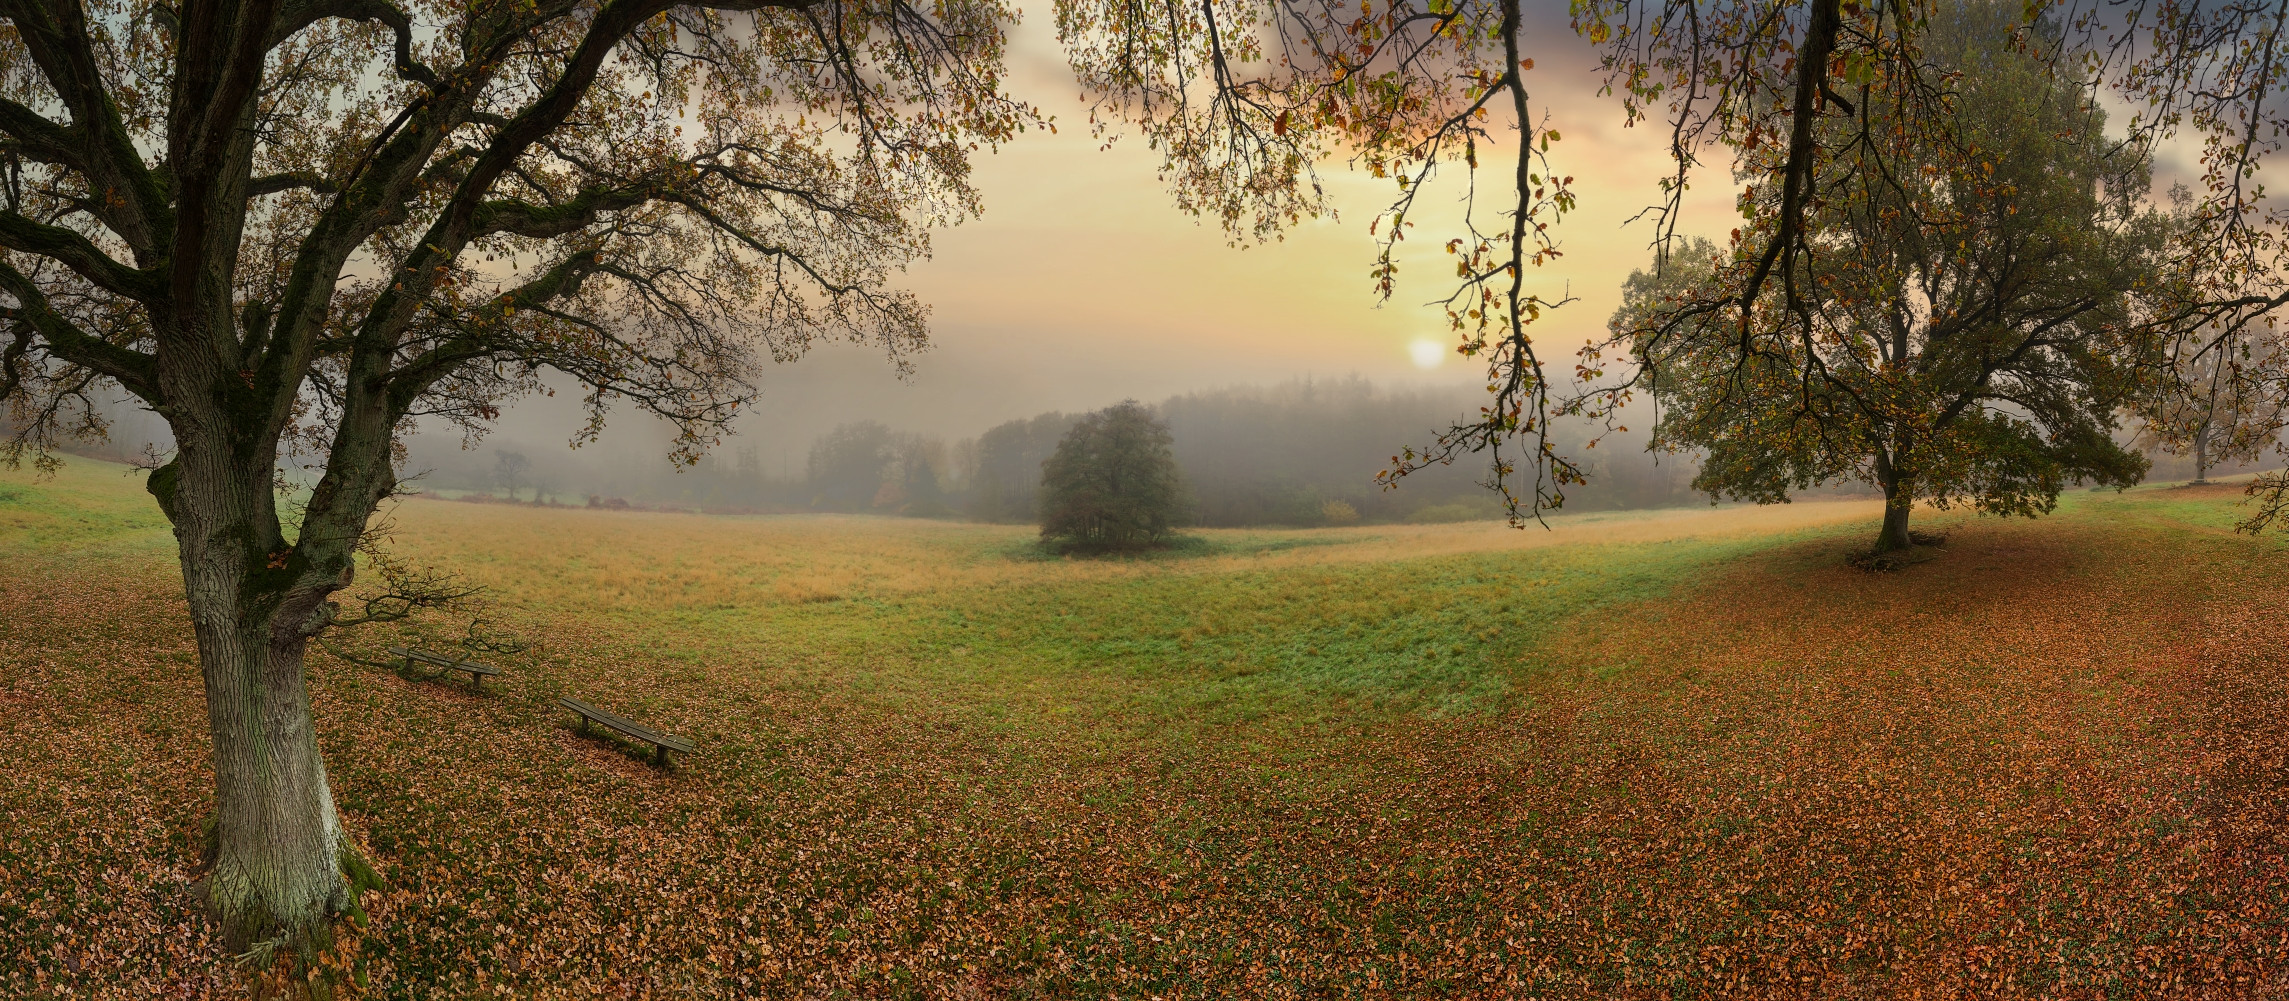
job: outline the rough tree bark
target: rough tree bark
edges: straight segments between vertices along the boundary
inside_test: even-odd
[[[330,917],[356,909],[345,873],[361,873],[363,864],[345,840],[316,736],[304,671],[305,647],[332,609],[310,578],[324,576],[346,585],[350,575],[346,552],[330,573],[314,573],[305,556],[292,555],[279,530],[269,475],[250,475],[253,464],[236,463],[196,436],[182,440],[178,460],[154,472],[149,487],[174,524],[208,705],[216,784],[216,807],[201,894],[221,921],[229,949],[241,954],[265,942],[306,948],[321,945]],[[182,471],[209,465],[203,476]]]
[[[1909,549],[1913,544],[1908,529],[1913,502],[1913,476],[1897,464],[1891,456],[1879,450],[1875,458],[1878,480],[1884,492],[1886,504],[1884,518],[1873,549],[1877,554]]]
[[[174,528],[203,675],[216,781],[216,807],[200,894],[218,917],[232,953],[291,947],[306,954],[326,944],[333,917],[356,910],[355,894],[370,872],[343,835],[317,739],[303,667],[307,644],[332,616],[328,595],[351,582],[356,532],[394,481],[388,472],[388,437],[346,426],[333,452],[349,463],[322,480],[320,491],[347,504],[315,496],[296,543],[284,538],[275,491],[276,423],[233,419],[231,381],[248,382],[209,365],[181,364],[171,371],[169,419],[179,448],[173,461],[153,472],[147,485]],[[343,481],[358,481],[356,497],[340,498]]]

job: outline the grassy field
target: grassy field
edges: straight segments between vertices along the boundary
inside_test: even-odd
[[[499,622],[532,644],[483,695],[314,655],[317,713],[342,811],[389,879],[361,949],[371,996],[394,998],[970,998],[1477,997],[1496,998],[2289,997],[2289,555],[2277,541],[2232,535],[2237,491],[2150,488],[2073,496],[2043,522],[1926,517],[1951,535],[1944,557],[1892,574],[1860,574],[1843,560],[1872,531],[1873,505],[1844,503],[1572,517],[1548,533],[1479,525],[1206,532],[1177,551],[1124,562],[1044,558],[1020,528],[845,517],[731,518],[407,501],[390,513],[398,552],[488,585]],[[210,793],[204,714],[167,531],[136,478],[80,462],[55,480],[0,474],[0,996],[209,997],[232,989],[215,941],[184,895]],[[626,746],[578,736],[550,699],[571,693],[696,741],[704,751],[662,773]],[[406,637],[375,632],[340,639],[369,654]]]

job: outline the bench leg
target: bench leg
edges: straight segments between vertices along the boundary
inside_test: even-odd
[[[475,672],[470,672],[471,682],[473,689],[482,691],[482,675]]]
[[[655,763],[664,768],[668,766],[668,751],[665,745],[655,745]]]

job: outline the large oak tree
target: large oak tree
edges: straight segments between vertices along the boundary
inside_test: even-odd
[[[2146,369],[2130,403],[2174,447],[2189,447],[2189,425],[2171,415],[2188,396],[2224,394],[2249,419],[2233,429],[2237,449],[2274,439],[2289,396],[2289,353],[2277,321],[2289,298],[2289,219],[2258,178],[2288,138],[2289,3],[2284,0],[2053,0],[1978,4],[2000,14],[1986,32],[2081,89],[2085,105],[2122,108],[2120,140],[2126,147],[2175,151],[2183,167],[2184,197],[2137,319],[2140,341],[2162,343],[2169,362]],[[1662,247],[1673,240],[1685,191],[1718,160],[1748,186],[1745,230],[1758,252],[1735,284],[1732,308],[1743,332],[1731,361],[1749,365],[1759,310],[1776,297],[1789,310],[1810,305],[1810,288],[1786,278],[1817,251],[1815,217],[1839,162],[1890,141],[1851,109],[1879,95],[1902,110],[1884,120],[1936,143],[1961,142],[1945,88],[1920,67],[1942,0],[1764,0],[1719,4],[1696,0],[1586,0],[1575,5],[1578,23],[1604,50],[1610,85],[1623,96],[1632,116],[1666,116],[1675,169],[1655,210]],[[1585,351],[1582,382],[1565,401],[1578,412],[1609,415],[1646,384],[1651,367],[1626,365],[1616,378],[1601,381],[1613,341]],[[2252,488],[2266,503],[2244,527],[2255,529],[2289,512],[2289,476],[2267,475]],[[1808,365],[1797,373],[1803,381],[1819,375]]]
[[[1740,230],[1722,251],[1703,241],[1631,280],[1614,328],[1617,345],[1644,367],[1639,379],[1662,401],[1654,442],[1703,455],[1698,489],[1769,504],[1825,480],[1859,479],[1881,487],[1888,502],[1875,550],[1905,549],[1913,503],[1966,503],[1997,514],[2048,512],[2069,481],[2134,485],[2148,464],[2114,439],[2119,411],[2136,401],[2141,376],[2157,372],[2166,346],[2150,316],[2170,225],[2145,199],[2151,185],[2145,148],[2106,134],[2104,114],[2082,102],[2080,87],[2010,40],[2020,12],[1975,2],[1943,9],[1921,34],[1912,78],[1876,76],[1813,126],[1820,142],[1841,148],[1812,172],[1801,247],[1752,294],[1770,252],[1767,233]],[[1744,196],[1751,216],[1785,195],[1766,189]]]
[[[927,249],[927,228],[976,210],[965,157],[1037,120],[999,89],[1004,33],[1015,12],[996,0],[719,0],[488,0],[391,3],[387,0],[0,1],[0,313],[7,321],[0,384],[17,429],[6,458],[45,454],[58,435],[97,424],[96,394],[116,385],[167,420],[177,451],[149,474],[149,488],[175,529],[212,726],[217,815],[205,892],[234,948],[261,958],[286,945],[307,951],[355,900],[342,874],[359,866],[333,805],[304,687],[305,644],[336,620],[376,503],[397,490],[393,445],[420,418],[478,425],[553,372],[579,381],[598,420],[613,402],[631,402],[681,427],[680,453],[703,447],[751,394],[746,377],[758,356],[789,358],[819,337],[851,337],[903,353],[922,342],[926,310],[887,279]],[[280,463],[298,460],[320,471],[305,500],[281,517]]]
[[[1534,57],[1576,43],[1519,0],[1387,0],[1354,5],[1271,0],[1060,0],[1057,13],[1077,70],[1107,119],[1135,119],[1166,159],[1165,174],[1181,205],[1243,237],[1266,237],[1326,207],[1314,165],[1340,157],[1396,183],[1392,202],[1369,223],[1385,248],[1370,278],[1379,294],[1397,295],[1403,241],[1426,237],[1454,254],[1455,280],[1418,291],[1446,307],[1461,351],[1486,363],[1490,398],[1478,417],[1395,459],[1391,475],[1490,451],[1492,478],[1521,517],[1559,506],[1584,472],[1551,438],[1552,421],[1576,416],[1609,425],[1644,387],[1645,367],[1593,345],[1567,370],[1554,366],[1532,327],[1566,298],[1554,276],[1536,271],[1562,252],[1552,228],[1575,204],[1575,192],[1533,77]],[[1693,185],[1723,184],[1723,170],[1760,195],[1744,202],[1758,251],[1731,307],[1744,324],[1774,282],[1783,301],[1802,304],[1784,278],[1811,249],[1810,215],[1838,159],[1878,135],[1851,125],[1857,92],[1883,82],[1903,111],[1895,121],[1934,142],[1951,141],[1944,88],[1931,86],[1921,48],[1941,0],[1576,0],[1568,5],[1574,33],[1601,52],[1608,89],[1629,121],[1665,120],[1674,166],[1649,209],[1652,243],[1670,245]],[[2117,138],[2150,149],[2172,144],[2195,153],[2190,199],[2161,262],[2172,298],[2154,301],[2145,320],[2180,356],[2221,352],[2261,361],[2235,368],[2250,397],[2289,397],[2289,367],[2270,318],[2289,301],[2289,217],[2271,203],[2255,172],[2288,137],[2289,0],[2050,0],[2003,4],[1992,34],[2081,88],[2085,104],[2112,98],[2127,109]],[[1440,189],[1461,196],[1465,216],[1444,233],[1414,232],[1422,197]],[[2168,395],[2166,379],[2141,391],[2147,402]],[[2057,29],[2036,40],[2028,30],[2046,18]]]

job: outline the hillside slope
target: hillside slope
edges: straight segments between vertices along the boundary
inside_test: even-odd
[[[1870,514],[1826,506],[1573,523],[1553,537],[1474,527],[1218,533],[1158,559],[1099,563],[1040,558],[1022,530],[857,518],[719,519],[412,502],[393,514],[398,550],[492,586],[498,624],[532,643],[483,694],[314,655],[318,718],[342,811],[389,879],[359,953],[372,997],[922,997],[2266,997],[2289,991],[2289,577],[2278,542],[2232,535],[2231,491],[2145,490],[2078,496],[2043,522],[1932,518],[1952,533],[1944,557],[1888,575],[1847,568]],[[184,893],[210,791],[204,711],[166,532],[132,478],[81,465],[52,482],[0,475],[0,809],[0,994],[15,997],[225,996],[233,975]],[[703,751],[662,773],[625,745],[579,736],[550,701],[570,693],[696,741]],[[407,635],[439,644],[459,625],[439,619]],[[407,636],[345,636],[365,653]]]

